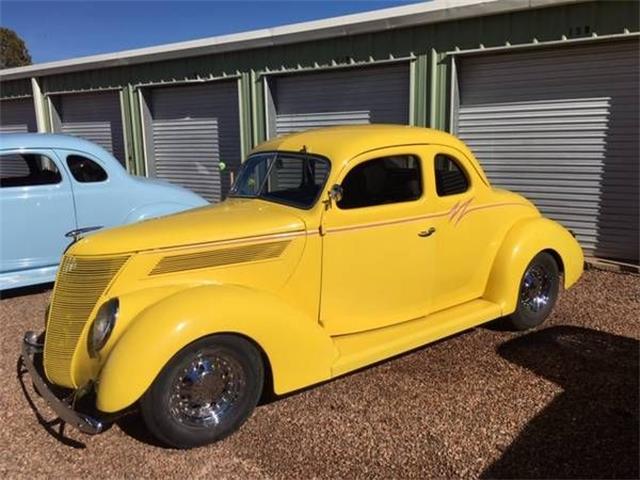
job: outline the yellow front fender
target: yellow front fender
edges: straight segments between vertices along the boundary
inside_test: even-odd
[[[568,288],[574,284],[582,274],[584,266],[584,259],[582,250],[577,241],[569,231],[556,222],[543,217],[521,219],[508,232],[495,258],[483,298],[501,306],[503,316],[515,312],[521,279],[528,264],[537,254],[543,251],[550,251],[561,263],[560,267],[564,274],[564,287]]]
[[[97,408],[105,412],[114,412],[127,407],[139,399],[170,359],[181,349],[197,339],[217,333],[235,333],[249,338],[261,348],[268,359],[276,393],[283,393],[329,379],[336,352],[332,341],[314,319],[310,319],[272,294],[234,285],[203,285],[182,290],[161,300],[145,309],[133,319],[112,348],[100,373],[97,388]]]

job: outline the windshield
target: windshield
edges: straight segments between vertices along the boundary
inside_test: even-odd
[[[287,204],[301,208],[309,208],[314,205],[328,177],[330,165],[327,159],[308,155],[284,152],[258,153],[249,157],[243,165],[236,182],[230,192],[230,196],[237,197],[260,198],[266,200]]]

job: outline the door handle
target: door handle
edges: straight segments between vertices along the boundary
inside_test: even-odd
[[[428,237],[435,233],[436,231],[435,227],[431,227],[427,230],[425,230],[418,233],[418,236],[423,237]]]

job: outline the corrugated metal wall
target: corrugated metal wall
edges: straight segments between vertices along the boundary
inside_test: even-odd
[[[410,113],[414,124],[446,129],[449,125],[449,103],[451,68],[449,51],[471,49],[578,39],[600,42],[603,36],[638,32],[640,28],[640,1],[614,2],[600,0],[452,21],[447,21],[407,28],[397,28],[359,35],[344,35],[317,41],[208,55],[46,76],[37,79],[43,93],[52,95],[63,92],[83,92],[113,88],[121,90],[126,107],[124,113],[129,165],[137,174],[152,173],[146,171],[145,144],[143,121],[145,113],[138,100],[137,93],[140,89],[147,91],[153,85],[189,81],[199,81],[239,75],[241,79],[240,139],[245,151],[275,132],[275,125],[268,126],[266,120],[275,118],[275,104],[271,101],[272,115],[268,115],[269,99],[264,97],[263,80],[274,72],[295,71],[332,69],[340,66],[371,65],[401,58],[414,57],[409,70],[410,96]],[[31,93],[31,78],[0,82],[0,98],[23,96]],[[365,110],[347,110],[353,121],[366,121]],[[281,131],[296,127],[297,117],[286,119],[290,127],[285,126],[282,118]],[[337,119],[320,115],[316,120],[320,122],[331,122]],[[221,177],[223,191],[227,175]],[[153,169],[153,157],[149,163]]]
[[[195,191],[210,201],[221,201],[229,187],[229,170],[220,171],[220,162],[224,162],[230,170],[236,170],[240,163],[240,142],[238,88],[236,80],[223,82],[215,82],[199,85],[157,88],[151,89],[147,98],[149,110],[148,141],[147,155],[151,174]]]
[[[639,240],[639,150],[638,146],[640,65],[639,42],[636,40],[481,56],[460,59],[458,67],[460,103],[457,121],[457,133],[476,154],[493,184],[522,193],[534,202],[546,215],[559,221],[575,232],[587,253],[598,256],[638,262]]]
[[[275,135],[281,135],[307,129],[346,124],[391,123],[407,124],[410,120],[409,115],[410,83],[408,61],[398,64],[335,70],[331,71],[276,76],[268,80],[274,108]]]
[[[55,102],[59,119],[59,132],[84,138],[101,146],[111,153],[124,165],[125,161],[124,135],[122,121],[122,114],[119,93],[115,91],[105,92],[74,94],[56,96]]]
[[[36,132],[37,130],[34,106],[32,98],[6,100],[0,101],[0,132],[5,133],[13,133]]]

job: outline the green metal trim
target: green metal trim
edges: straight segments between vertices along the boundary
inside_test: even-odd
[[[627,32],[626,33],[605,35],[600,36],[595,34],[589,37],[573,38],[567,38],[565,35],[561,40],[543,41],[541,42],[537,41],[527,43],[470,49],[460,50],[455,50],[444,52],[448,55],[462,56],[471,55],[507,52],[523,50],[547,48],[585,44],[590,44],[596,42],[608,42],[630,40],[640,38],[640,32]]]
[[[416,67],[415,62],[411,61],[409,65],[409,113],[408,124],[415,127],[415,100],[416,94],[415,90],[416,80]]]
[[[44,121],[47,134],[48,133],[53,133],[53,128],[51,122],[50,102],[49,102],[48,98],[43,96],[43,103]]]
[[[412,109],[413,113],[412,118],[412,124],[416,126],[427,126],[427,113],[428,109],[427,102],[427,90],[429,82],[428,79],[428,56],[424,54],[416,56],[416,60],[412,64],[412,69],[413,73],[412,78]]]
[[[253,110],[253,122],[254,126],[253,133],[253,146],[256,146],[266,140],[266,117],[264,93],[264,82],[266,81],[263,77],[253,70],[251,72],[252,81],[251,84],[252,88]]]
[[[69,90],[49,91],[43,92],[44,96],[72,95],[79,94],[85,94],[107,92],[120,91],[122,87],[118,86],[112,87],[107,87],[91,89]]]
[[[252,104],[251,85],[252,81],[250,73],[243,73],[238,80],[239,84],[240,110],[239,112],[240,116],[241,153],[241,160],[243,162],[248,153],[253,147],[253,134],[252,111]]]
[[[129,173],[136,174],[136,168],[134,158],[135,158],[135,154],[133,146],[133,140],[131,116],[129,97],[129,89],[125,87],[120,90],[119,94],[123,128],[123,132],[125,144],[125,160],[126,168]]]
[[[0,96],[0,101],[5,101],[18,100],[32,98],[32,94],[20,94],[22,95],[8,96]]]
[[[32,97],[32,87],[30,78],[21,78],[23,79],[11,80],[0,80],[0,100],[4,100],[23,99]]]
[[[394,58],[380,59],[374,59],[371,57],[366,61],[353,61],[349,63],[335,63],[327,65],[317,65],[306,67],[298,66],[294,68],[281,68],[276,70],[264,69],[257,72],[259,77],[268,76],[286,75],[290,74],[299,73],[320,72],[330,70],[335,70],[356,69],[396,63],[411,62],[415,60],[416,56],[412,54],[411,55]]]
[[[133,150],[134,172],[136,175],[145,176],[146,172],[144,156],[142,127],[142,118],[140,110],[139,98],[140,92],[133,87],[130,83],[127,87],[128,95],[128,100],[131,119],[132,145]]]
[[[429,126],[436,129],[447,130],[447,122],[448,114],[447,107],[449,100],[449,84],[448,80],[450,69],[447,61],[448,57],[446,53],[439,53],[433,48],[430,54],[431,58],[430,65],[430,80],[431,78],[429,105],[430,105]]]
[[[243,74],[239,73],[232,75],[224,75],[216,76],[212,75],[208,77],[191,79],[167,81],[155,82],[142,82],[133,84],[134,89],[149,88],[172,87],[184,85],[201,84],[222,81],[228,81],[240,79]]]

